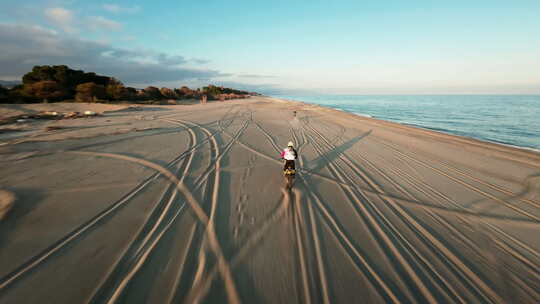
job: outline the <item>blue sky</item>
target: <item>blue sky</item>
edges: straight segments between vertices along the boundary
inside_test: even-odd
[[[142,87],[150,84],[174,87],[184,84],[195,86],[213,83],[284,94],[314,92],[352,94],[435,93],[540,93],[540,1],[240,1],[23,1],[3,0],[0,4],[0,79],[15,79],[34,64],[68,64],[73,67],[116,76],[128,84]]]

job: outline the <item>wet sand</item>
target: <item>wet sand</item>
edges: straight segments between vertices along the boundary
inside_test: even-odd
[[[20,130],[0,134],[0,188],[16,198],[11,209],[0,222],[0,303],[536,303],[540,302],[540,154],[514,148],[358,116],[322,107],[261,97],[244,100],[210,103],[205,105],[147,106],[136,109],[125,106],[76,104],[0,106],[0,117],[41,110],[108,112],[98,117],[67,120],[26,122],[0,127]],[[285,190],[278,152],[292,139],[299,153],[297,180],[291,192]]]

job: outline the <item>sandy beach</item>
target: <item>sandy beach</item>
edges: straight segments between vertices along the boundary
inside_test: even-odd
[[[152,106],[84,104],[1,105],[0,117],[43,111],[94,111],[103,115],[76,119],[25,121],[0,127],[0,170],[0,188],[14,197],[12,206],[0,221],[0,303],[414,303],[540,303],[540,154],[533,152],[359,116],[323,107],[265,97],[200,105]],[[297,180],[291,192],[285,190],[279,151],[291,140],[299,152]]]

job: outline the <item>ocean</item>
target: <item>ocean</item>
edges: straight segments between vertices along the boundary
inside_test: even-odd
[[[280,95],[273,97],[320,105],[360,115],[462,136],[535,150],[540,153],[540,95],[376,95],[331,95],[287,96]]]

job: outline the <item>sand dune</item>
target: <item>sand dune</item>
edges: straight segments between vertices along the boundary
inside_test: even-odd
[[[200,105],[142,107],[136,110],[121,106],[100,105],[89,110],[106,113],[100,117],[69,120],[29,122],[16,126],[23,131],[0,134],[0,187],[17,197],[11,210],[0,223],[0,303],[230,303],[540,303],[540,154],[523,150],[357,116],[317,106],[260,97],[250,99]],[[291,192],[285,190],[278,152],[292,139],[299,153],[297,181]],[[0,117],[55,107],[50,105],[1,108]],[[68,104],[57,111],[74,111]]]

